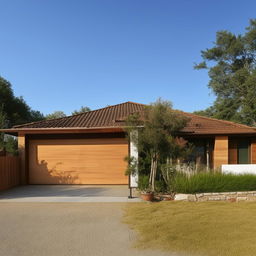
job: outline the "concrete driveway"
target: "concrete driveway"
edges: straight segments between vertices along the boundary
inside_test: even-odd
[[[6,191],[0,192],[0,202],[131,202],[140,201],[138,198],[128,199],[129,191],[127,185],[119,186],[118,185],[112,186],[107,185],[105,186],[100,185],[100,186],[71,185],[70,185],[30,185],[26,186],[21,186],[10,189]]]
[[[131,256],[160,256],[171,255],[163,252],[149,250],[143,251],[133,248],[133,243],[136,237],[135,233],[128,228],[127,225],[122,223],[123,207],[131,204],[113,203],[16,203],[0,203],[0,256],[103,256]]]

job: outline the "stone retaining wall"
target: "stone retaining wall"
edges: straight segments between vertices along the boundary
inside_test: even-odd
[[[185,200],[190,201],[196,202],[196,201],[200,202],[205,201],[229,201],[233,202],[240,201],[256,201],[256,191],[247,191],[243,192],[230,192],[210,193],[205,193],[191,194],[187,195],[187,196]]]

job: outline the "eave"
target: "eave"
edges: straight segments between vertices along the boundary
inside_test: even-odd
[[[72,128],[16,128],[4,129],[0,129],[0,132],[4,132],[4,133],[17,136],[17,135],[36,134],[60,134],[89,133],[107,133],[124,132],[124,129],[121,127],[99,127],[87,128],[76,127]]]

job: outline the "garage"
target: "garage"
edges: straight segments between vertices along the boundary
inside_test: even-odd
[[[4,129],[5,132],[18,137],[19,158],[20,168],[19,178],[22,185],[56,185],[60,184],[69,185],[128,185],[129,188],[137,188],[138,176],[136,173],[128,176],[125,175],[127,164],[125,157],[129,156],[138,161],[138,152],[136,144],[128,139],[126,118],[132,114],[139,113],[144,110],[145,105],[131,102],[127,102],[119,104],[110,106],[74,115],[53,119],[48,119],[30,123],[18,125],[10,129]],[[137,131],[133,134],[137,135]]]
[[[128,141],[124,138],[88,138],[86,139],[51,139],[45,140],[35,139],[29,140],[29,149],[28,180],[29,184],[93,184],[97,185],[108,184],[128,184],[128,177],[124,175],[127,163],[123,160],[128,154]]]

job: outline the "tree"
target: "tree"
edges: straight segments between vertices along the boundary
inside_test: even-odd
[[[11,84],[6,80],[0,76],[0,128],[8,128],[12,126],[28,122],[37,121],[44,119],[44,117],[42,113],[38,111],[32,110],[26,103],[22,97],[16,97],[13,92]],[[3,150],[9,153],[13,154],[17,154],[17,141],[14,137],[9,135],[5,135],[4,133],[0,133],[0,151]]]
[[[6,116],[6,122],[7,127],[11,127],[11,126],[28,122],[37,121],[44,119],[44,118],[43,114],[38,111],[31,110],[31,109],[26,103],[22,97],[18,97],[14,96],[14,95],[11,84],[6,80],[4,78],[0,77],[0,102],[2,110]]]
[[[31,119],[33,122],[40,121],[46,118],[44,116],[40,111],[33,110],[30,110],[30,113]]]
[[[3,107],[1,105],[0,107],[0,129],[2,129],[6,128],[6,115],[3,111]],[[3,151],[5,149],[4,138],[4,133],[0,133],[0,151]]]
[[[149,159],[150,163],[149,180],[150,188],[153,192],[155,189],[155,182],[158,171],[161,170],[160,166],[169,162],[169,158],[176,158],[181,155],[185,144],[180,141],[183,139],[178,139],[177,134],[182,128],[184,128],[188,120],[179,112],[172,109],[172,104],[168,101],[163,101],[161,99],[148,106],[146,106],[144,112],[140,114],[136,113],[128,117],[127,122],[127,130],[130,135],[132,141],[133,141],[137,144],[139,152],[144,155],[144,159]],[[132,131],[139,129],[139,133],[138,136]],[[133,161],[130,158],[130,163]],[[142,126],[144,128],[137,128]]]
[[[0,133],[0,152],[3,151],[5,151],[13,155],[17,155],[18,153],[18,145],[17,140],[14,136],[3,134],[5,133]],[[2,129],[7,128],[7,124],[6,115],[3,111],[3,107],[0,107],[0,129]]]
[[[66,117],[66,114],[62,111],[54,111],[54,112],[45,116],[46,119],[53,119]]]
[[[18,155],[18,142],[16,137],[9,135],[5,135],[5,151],[10,154],[14,155]]]
[[[80,106],[82,107],[78,110],[74,110],[72,113],[72,115],[75,115],[83,113],[90,111],[92,110],[88,107],[86,106]]]
[[[216,96],[216,100],[212,106],[204,111],[199,111],[195,113],[212,117],[234,121],[254,126],[256,125],[256,19],[250,21],[250,25],[246,28],[246,32],[242,35],[236,35],[228,31],[220,31],[216,33],[216,40],[212,48],[202,51],[201,54],[203,61],[195,66],[196,69],[207,69],[210,79],[208,86],[213,91]]]

